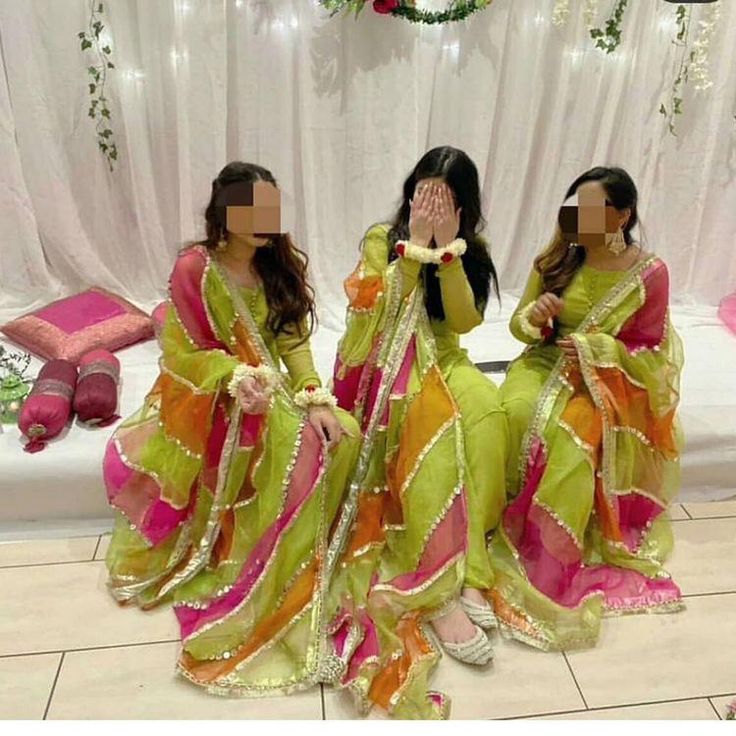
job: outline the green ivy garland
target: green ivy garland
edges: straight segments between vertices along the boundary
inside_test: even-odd
[[[688,80],[689,64],[693,61],[694,52],[686,53],[691,21],[692,6],[681,5],[677,7],[676,13],[677,33],[672,42],[681,49],[677,73],[670,90],[668,106],[661,102],[659,113],[665,117],[671,134],[676,135],[675,124],[675,117],[682,114],[682,104],[683,100],[681,89],[683,84]]]
[[[105,92],[108,71],[116,68],[111,59],[111,49],[109,45],[104,45],[100,38],[104,25],[102,21],[103,3],[96,0],[90,0],[90,17],[87,30],[78,32],[77,36],[80,40],[80,46],[83,53],[90,49],[96,56],[97,63],[91,65],[86,69],[91,80],[88,86],[91,99],[88,111],[88,116],[96,121],[96,130],[98,146],[100,150],[105,157],[111,172],[118,157],[117,147],[112,137],[113,131],[110,126],[111,115]]]
[[[621,43],[623,18],[629,0],[618,0],[618,1],[606,23],[604,28],[591,28],[589,31],[591,37],[595,42],[595,46],[603,50],[607,53],[613,53]]]
[[[487,8],[493,0],[453,0],[445,10],[439,11],[424,10],[416,8],[413,0],[398,0],[397,5],[386,12],[386,14],[401,18],[413,23],[431,24],[440,24],[464,20],[474,13]],[[353,11],[357,16],[371,0],[320,0],[320,4],[327,9],[334,15],[342,11]]]

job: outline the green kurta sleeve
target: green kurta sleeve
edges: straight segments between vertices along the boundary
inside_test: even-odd
[[[319,375],[315,368],[310,341],[304,340],[302,336],[307,331],[304,326],[305,331],[300,334],[295,331],[282,331],[276,338],[277,349],[280,357],[288,371],[294,392],[299,391],[309,385],[318,386],[322,385]]]
[[[537,270],[533,268],[520,301],[510,321],[510,330],[514,337],[523,342],[530,344],[538,343],[538,340],[527,334],[521,327],[521,315],[525,308],[536,301],[543,292],[543,286],[541,276]]]
[[[474,294],[466,275],[460,258],[455,258],[449,263],[440,265],[437,272],[440,282],[442,302],[446,321],[451,330],[457,333],[462,334],[469,332],[482,323],[483,319],[476,306]]]

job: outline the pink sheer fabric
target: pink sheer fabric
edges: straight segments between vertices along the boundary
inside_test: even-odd
[[[722,299],[718,312],[718,316],[730,331],[736,335],[736,292]]]

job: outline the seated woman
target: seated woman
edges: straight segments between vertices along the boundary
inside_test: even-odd
[[[447,653],[467,663],[486,664],[494,654],[484,629],[497,624],[484,594],[494,583],[484,536],[496,526],[505,502],[506,421],[495,385],[482,375],[459,346],[458,333],[466,333],[481,324],[495,271],[487,247],[478,234],[482,226],[477,168],[463,151],[443,146],[427,152],[404,183],[402,203],[392,223],[371,227],[365,235],[359,266],[345,283],[349,302],[346,332],[338,349],[333,387],[340,406],[352,412],[363,428],[364,439],[351,493],[338,523],[349,532],[347,546],[334,548],[340,563],[332,583],[334,619],[331,629],[336,653],[344,668],[339,684],[354,691],[363,705],[378,704],[399,717],[434,717],[446,712],[442,696],[427,692],[427,678],[440,655],[423,625],[430,620]]]
[[[661,565],[673,546],[666,510],[678,489],[680,437],[676,415],[682,359],[681,343],[669,320],[667,268],[662,260],[641,250],[631,236],[637,221],[637,191],[629,175],[621,169],[596,167],[580,176],[570,187],[559,215],[559,228],[549,247],[537,258],[521,301],[511,320],[511,333],[530,346],[511,366],[501,391],[510,426],[509,494],[513,497],[489,547],[496,580],[492,594],[496,615],[514,637],[542,649],[566,649],[595,643],[603,614],[677,610],[681,605],[681,592]]]
[[[110,504],[119,512],[107,558],[112,593],[119,602],[132,602],[144,609],[171,602],[180,624],[183,650],[177,666],[182,675],[213,693],[257,696],[308,687],[325,678],[324,605],[328,574],[325,562],[331,524],[338,510],[359,450],[357,424],[347,413],[330,408],[335,399],[320,386],[308,342],[314,306],[306,275],[306,258],[280,230],[279,190],[272,175],[262,167],[236,162],[227,165],[213,182],[211,200],[205,212],[207,239],[179,254],[170,282],[170,301],[162,338],[161,373],[142,408],[117,429],[106,452],[103,472]],[[280,360],[287,366],[289,379],[281,375]]]

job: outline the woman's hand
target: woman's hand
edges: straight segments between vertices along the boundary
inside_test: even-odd
[[[312,427],[317,431],[318,435],[326,441],[328,449],[331,449],[337,445],[342,437],[349,434],[340,423],[335,414],[329,407],[323,406],[311,406],[308,412],[308,420]]]
[[[579,357],[575,343],[572,338],[569,337],[563,338],[557,341],[557,345],[561,350],[567,363],[573,368],[578,369],[580,365]]]
[[[434,231],[434,236],[437,247],[444,247],[457,238],[459,232],[461,208],[455,208],[450,188],[445,182],[436,187],[432,203],[432,219]]]
[[[536,327],[540,328],[547,324],[549,319],[554,319],[561,311],[563,307],[563,300],[556,295],[550,292],[544,292],[537,300],[529,315],[529,321]]]
[[[431,184],[424,184],[415,191],[414,197],[411,201],[411,206],[409,222],[410,239],[411,243],[423,247],[428,247],[433,236],[432,213],[432,196],[435,185]]]
[[[270,403],[271,391],[254,376],[247,376],[242,379],[238,385],[237,398],[239,404],[244,413],[257,415],[265,413],[268,408]]]

